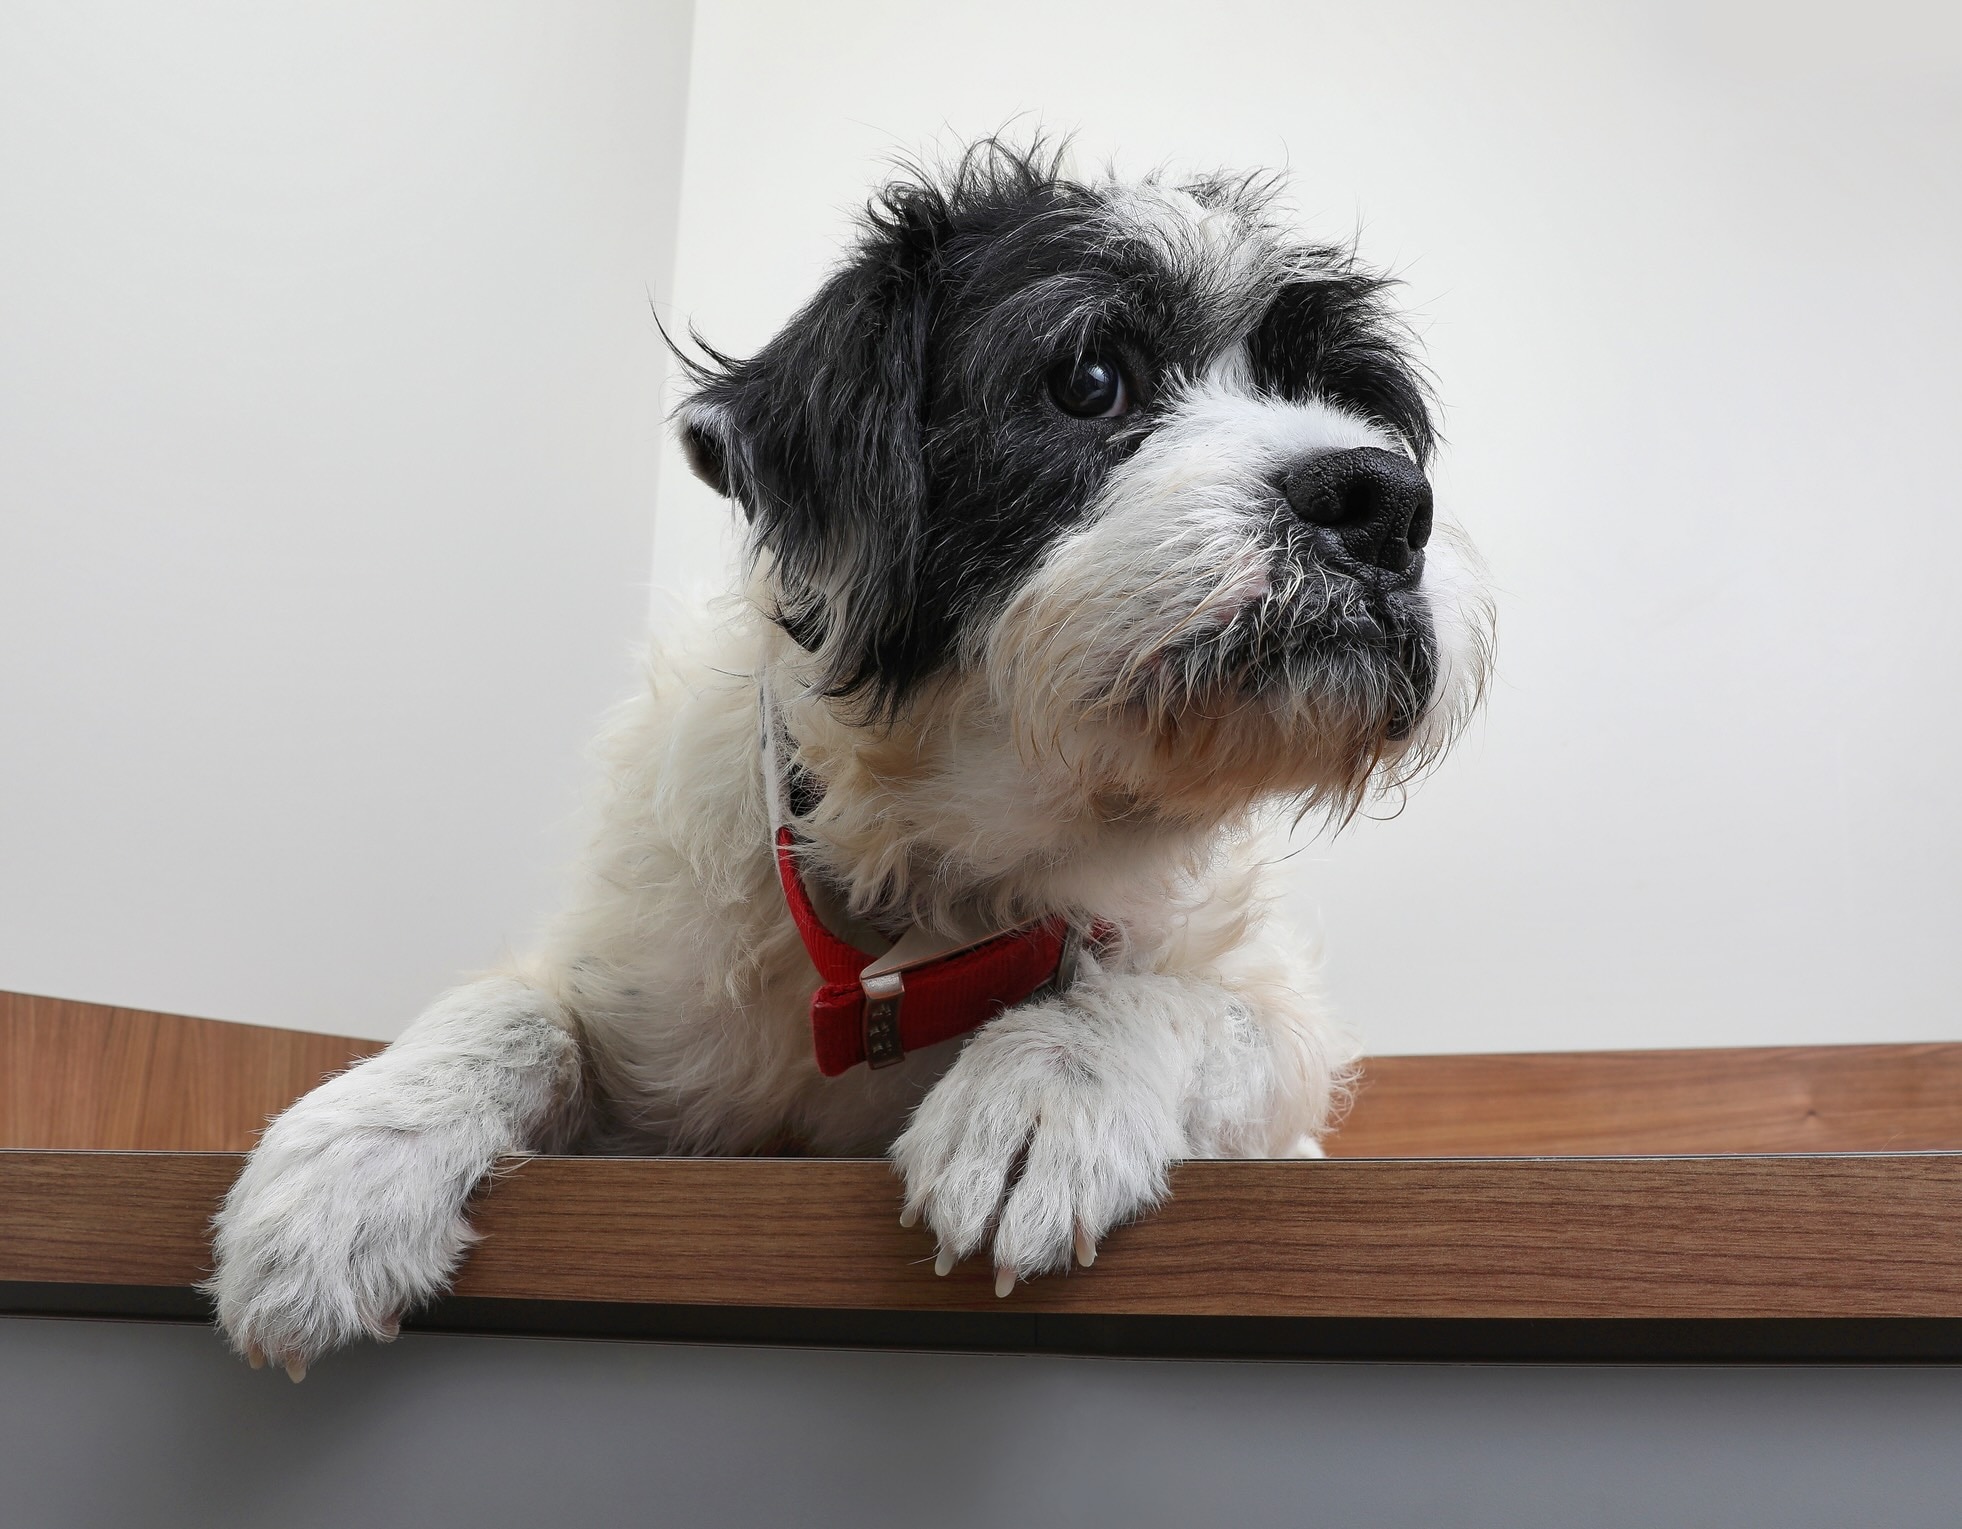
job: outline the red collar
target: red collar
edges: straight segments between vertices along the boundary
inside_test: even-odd
[[[910,929],[884,954],[874,956],[837,935],[823,923],[798,867],[798,841],[790,820],[779,751],[791,742],[775,714],[767,676],[758,676],[761,761],[777,866],[786,901],[804,946],[824,982],[810,1002],[813,1040],[820,1073],[834,1078],[862,1061],[875,1068],[899,1062],[906,1053],[968,1033],[1046,986],[1067,989],[1074,977],[1080,937],[1062,915],[1014,928],[940,940]]]
[[[776,859],[788,907],[812,962],[824,981],[810,1002],[813,1037],[819,1070],[827,1077],[838,1076],[862,1061],[875,1068],[898,1062],[909,1052],[966,1034],[1049,984],[1065,988],[1073,976],[1079,937],[1062,916],[967,941],[934,942],[910,933],[883,957],[875,957],[833,934],[821,920],[799,874],[795,833],[787,824],[776,829]]]

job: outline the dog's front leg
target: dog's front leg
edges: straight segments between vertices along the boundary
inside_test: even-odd
[[[581,1091],[579,1049],[557,1001],[518,978],[483,980],[446,995],[385,1051],[321,1085],[271,1123],[215,1218],[215,1273],[205,1286],[234,1347],[257,1363],[268,1357],[298,1379],[319,1354],[363,1335],[392,1338],[404,1313],[445,1286],[472,1238],[463,1210],[468,1196],[500,1154],[559,1146],[573,1129]]]
[[[1086,971],[1067,994],[1009,1011],[977,1033],[919,1107],[891,1153],[905,1184],[904,1224],[923,1220],[938,1238],[937,1271],[944,1274],[991,1236],[997,1294],[1007,1294],[1016,1279],[1093,1261],[1099,1240],[1113,1227],[1146,1211],[1164,1197],[1169,1166],[1185,1156],[1284,1152],[1300,1133],[1286,1126],[1289,1068],[1272,1026],[1261,1023],[1243,996],[1205,978],[1101,971],[1086,959]]]

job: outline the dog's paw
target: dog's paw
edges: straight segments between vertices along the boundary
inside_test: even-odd
[[[974,1039],[923,1102],[891,1150],[894,1163],[906,1186],[902,1225],[926,1224],[938,1238],[937,1273],[945,1274],[991,1237],[997,1295],[1007,1295],[1016,1280],[1093,1261],[1098,1243],[1111,1228],[1152,1208],[1164,1195],[1168,1168],[1183,1154],[1183,1135],[1165,1082],[1147,1065],[1082,1033],[1059,1005],[1006,1014]]]
[[[297,1381],[320,1355],[364,1336],[386,1341],[397,1335],[401,1316],[444,1287],[473,1236],[461,1212],[469,1181],[458,1177],[439,1142],[418,1133],[339,1129],[309,1098],[272,1125],[214,1220],[215,1272],[202,1288],[215,1299],[217,1319],[234,1348],[257,1368],[270,1360]]]

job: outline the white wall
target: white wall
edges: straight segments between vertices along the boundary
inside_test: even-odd
[[[697,24],[675,308],[726,349],[758,345],[812,288],[883,156],[1034,115],[1129,163],[1290,164],[1310,223],[1404,273],[1450,413],[1440,486],[1487,551],[1503,595],[1502,675],[1485,726],[1396,823],[1363,825],[1295,860],[1297,910],[1326,931],[1331,986],[1380,1051],[1955,1038],[1962,1030],[1962,810],[1955,787],[1962,646],[1949,594],[1962,534],[1952,470],[1958,386],[1958,27],[1952,5],[1565,5],[1137,0],[1122,7],[1019,0],[973,5],[702,0]],[[668,583],[711,582],[724,554],[723,507],[677,472],[664,477],[656,548]]]
[[[584,770],[578,754],[600,711],[626,685],[644,616],[663,357],[646,302],[669,281],[688,57],[689,0],[539,5],[519,0],[366,0],[329,6],[12,0],[0,13],[0,987],[350,1033],[389,1036],[460,971],[492,960],[548,906]]]

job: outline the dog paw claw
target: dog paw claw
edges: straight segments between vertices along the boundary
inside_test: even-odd
[[[937,1237],[936,1273],[944,1275],[960,1260],[978,1251],[988,1256],[997,1295],[1006,1297],[1019,1281],[1094,1263],[1100,1235],[1154,1205],[1164,1194],[1167,1170],[1184,1148],[1177,1117],[1159,1096],[1119,1069],[1106,1074],[1076,1048],[1074,1033],[1044,1011],[1006,1017],[972,1042],[922,1103],[892,1149],[893,1162],[906,1186],[905,1205]]]

